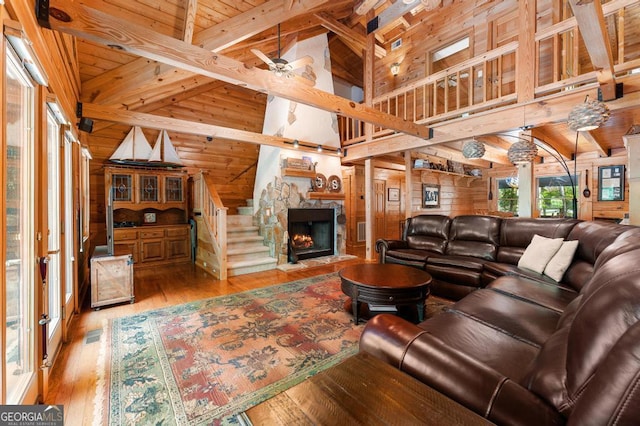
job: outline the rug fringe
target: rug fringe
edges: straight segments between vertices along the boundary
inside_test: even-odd
[[[109,340],[108,331],[108,325],[109,321],[105,318],[102,322],[102,331],[99,343],[99,351],[97,359],[97,364],[96,371],[97,375],[96,382],[96,393],[94,399],[93,421],[92,424],[97,426],[106,424],[105,413],[106,413],[105,406],[109,404],[107,400],[106,364],[107,346]]]

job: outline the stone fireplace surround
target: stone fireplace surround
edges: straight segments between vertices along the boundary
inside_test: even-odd
[[[263,237],[265,243],[270,249],[270,255],[276,258],[278,265],[288,263],[288,208],[333,208],[336,212],[336,217],[343,208],[343,200],[314,200],[305,198],[306,190],[302,193],[296,183],[283,180],[281,177],[275,177],[273,181],[268,183],[261,193],[255,215],[254,220],[260,228],[260,233]],[[346,225],[335,222],[336,237],[336,255],[346,255],[346,241],[343,237],[346,232]]]

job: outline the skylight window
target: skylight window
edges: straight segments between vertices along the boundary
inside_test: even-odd
[[[462,51],[469,48],[469,37],[466,37],[458,41],[442,48],[436,51],[432,55],[432,61],[435,62],[453,55]]]

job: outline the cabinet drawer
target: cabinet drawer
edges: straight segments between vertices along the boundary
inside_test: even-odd
[[[185,227],[181,227],[179,228],[170,228],[165,230],[165,233],[166,237],[185,237],[189,235],[189,229]]]
[[[140,237],[141,239],[152,238],[160,238],[164,237],[164,230],[160,229],[156,229],[158,230],[150,230],[140,231]]]
[[[126,229],[114,229],[114,238],[117,240],[134,240],[138,238],[138,233],[136,230]]]

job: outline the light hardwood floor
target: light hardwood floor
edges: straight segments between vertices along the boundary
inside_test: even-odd
[[[359,258],[290,272],[274,270],[232,277],[224,281],[216,280],[201,270],[190,264],[136,270],[134,275],[135,289],[135,302],[105,307],[97,311],[91,310],[87,300],[82,310],[73,321],[69,335],[69,341],[65,343],[52,368],[49,390],[45,403],[50,404],[64,404],[65,426],[90,425],[93,421],[94,405],[97,377],[96,370],[100,346],[100,342],[84,343],[88,332],[102,329],[105,322],[111,319],[201,299],[224,295],[296,280],[322,274],[338,271],[345,266],[364,262]]]

